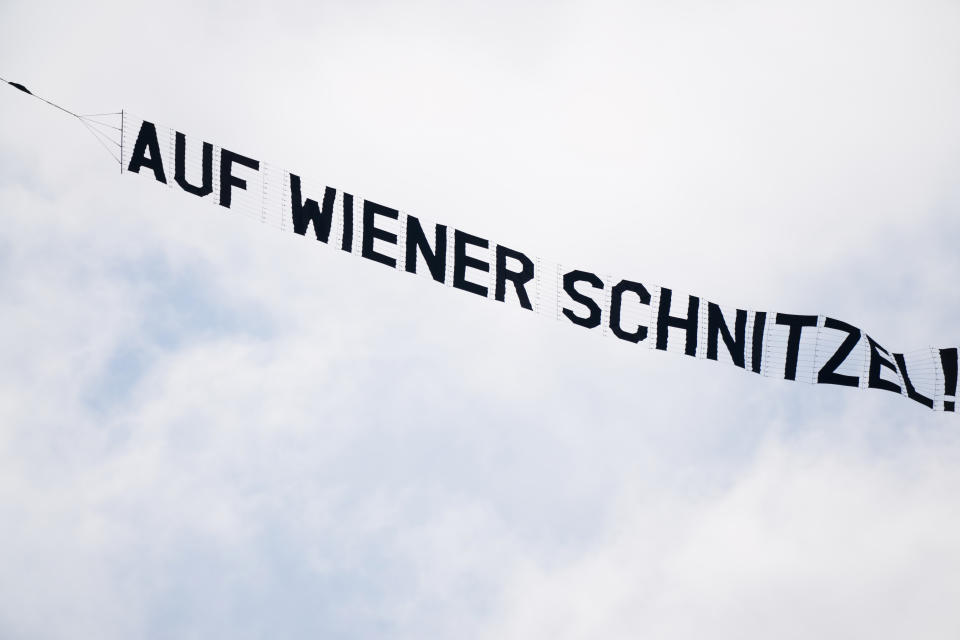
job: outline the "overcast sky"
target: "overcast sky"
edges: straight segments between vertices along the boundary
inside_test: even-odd
[[[78,122],[8,87],[0,90],[0,638],[747,638],[960,638],[960,424],[956,415],[931,412],[894,394],[792,383],[630,345],[411,277],[266,227],[191,196],[121,172]],[[0,1],[0,74],[83,113],[124,109],[315,179],[565,264],[671,286],[736,306],[842,317],[895,349],[958,345],[960,257],[960,5],[955,2],[361,2],[53,3]]]

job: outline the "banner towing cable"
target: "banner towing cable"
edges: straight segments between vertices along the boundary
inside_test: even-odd
[[[33,92],[21,83],[10,81],[0,77],[1,81],[32,97],[41,101],[77,119],[94,137],[103,148],[107,151],[117,164],[121,166],[121,159],[119,153],[121,149],[122,141],[115,140],[112,136],[122,133],[122,125],[123,111],[116,112],[85,114],[78,114],[64,107]],[[97,118],[111,119],[120,116],[121,126],[98,120]]]

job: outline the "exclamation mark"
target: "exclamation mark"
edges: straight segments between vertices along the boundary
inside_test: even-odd
[[[958,348],[940,349],[940,354],[945,380],[944,411],[949,412],[956,412],[955,398],[957,390],[958,370]]]

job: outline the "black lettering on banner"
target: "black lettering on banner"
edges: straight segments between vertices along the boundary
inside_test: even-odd
[[[881,355],[881,352],[889,357],[889,352],[875,341],[868,335],[866,335],[870,348],[870,357],[868,387],[890,391],[898,394],[902,393],[901,387],[897,384],[881,378],[881,367],[887,368],[898,374],[899,373],[895,364]]]
[[[755,373],[761,373],[762,369],[763,343],[764,331],[766,319],[766,312],[755,312],[752,341],[752,371]]]
[[[667,350],[668,344],[668,331],[670,327],[684,329],[686,333],[685,348],[685,354],[689,356],[696,356],[699,298],[695,296],[688,296],[688,306],[686,318],[670,316],[669,314],[671,305],[672,293],[670,289],[663,287],[661,290],[657,321],[657,339],[656,348],[660,350]]]
[[[604,305],[605,281],[593,273],[575,269],[564,274],[562,288],[569,300],[556,304],[568,321],[591,330],[607,323],[616,338],[633,343],[644,342],[655,329],[657,350],[668,351],[671,328],[685,331],[684,353],[696,357],[701,336],[707,343],[699,355],[718,361],[721,341],[735,366],[746,369],[748,338],[750,342],[750,370],[770,375],[772,361],[779,361],[779,337],[786,334],[783,375],[786,380],[797,380],[801,345],[805,348],[802,378],[816,370],[816,383],[880,389],[904,395],[927,408],[957,412],[958,348],[941,349],[929,351],[929,363],[920,351],[910,357],[911,375],[905,353],[891,353],[856,326],[825,316],[822,328],[839,332],[822,341],[807,332],[804,343],[804,328],[820,327],[819,316],[772,313],[776,323],[789,329],[774,329],[778,342],[765,346],[767,313],[728,308],[709,301],[703,312],[705,327],[698,325],[701,299],[689,294],[684,316],[679,302],[676,316],[672,315],[672,289],[660,287],[658,309],[652,310],[652,294],[642,283],[625,279],[612,286],[609,308]],[[300,176],[288,173],[293,232],[306,236],[311,223],[318,242],[330,242],[337,199],[341,194],[343,230],[340,244],[344,252],[354,253],[353,235],[361,235],[360,256],[393,268],[403,268],[414,275],[426,265],[434,281],[446,283],[448,246],[447,226],[436,224],[429,226],[409,214],[403,223],[398,210],[366,200],[354,221],[354,196],[327,186],[306,194]],[[277,212],[267,205],[287,206],[267,199],[266,166],[253,159],[220,147],[219,170],[214,165],[217,146],[198,138],[191,145],[188,159],[187,137],[183,132],[161,128],[166,140],[160,145],[156,124],[142,120],[131,152],[126,145],[134,124],[123,127],[122,160],[129,154],[127,171],[138,174],[149,169],[157,182],[167,184],[165,161],[174,160],[174,181],[183,191],[203,198],[218,191],[218,204],[231,209],[233,189],[259,191],[263,185],[262,219]],[[522,309],[533,310],[531,295],[536,295],[541,308],[538,263],[527,254],[455,229],[451,286],[485,298],[489,296],[503,303],[511,286]],[[378,218],[379,215],[406,225],[404,231]],[[863,348],[870,361],[858,372]],[[942,366],[942,387],[938,371],[928,371],[929,365]],[[239,194],[243,207],[255,196]],[[750,337],[746,333],[750,312],[754,315]],[[533,293],[527,288],[530,282],[536,282]],[[674,350],[679,350],[674,330]],[[814,365],[826,358],[818,371]],[[216,184],[212,172],[219,171]]]
[[[435,225],[435,249],[431,250],[425,234],[419,221],[416,217],[408,215],[406,227],[406,249],[405,270],[410,273],[416,273],[416,258],[418,251],[426,263],[434,280],[441,283],[445,281],[446,231],[446,225]]]
[[[958,348],[944,348],[939,350],[942,368],[944,375],[944,412],[955,412],[956,408],[956,399],[958,376]]]
[[[563,290],[571,299],[587,308],[590,314],[585,317],[577,316],[573,311],[565,307],[562,310],[563,315],[576,325],[591,329],[600,325],[602,312],[598,303],[588,296],[576,290],[575,286],[577,282],[586,282],[596,289],[600,290],[604,289],[604,282],[595,274],[581,270],[573,270],[563,275]]]
[[[232,200],[232,187],[236,187],[245,191],[247,184],[246,180],[232,175],[233,163],[242,165],[256,171],[259,171],[259,161],[244,156],[226,149],[221,149],[220,168],[220,200],[219,204],[224,207],[230,208]]]
[[[152,170],[157,181],[166,184],[166,180],[159,147],[155,125],[147,121],[143,121],[134,146],[128,170],[138,174],[141,167],[146,167]],[[149,156],[145,154],[149,151]]]
[[[902,378],[909,398],[932,409],[933,407],[933,400],[918,392],[913,385],[908,373],[906,364],[904,354],[900,353],[894,353],[893,356],[899,369]]]
[[[471,282],[466,279],[466,268],[472,268],[489,273],[490,267],[489,262],[467,255],[466,250],[467,245],[488,249],[489,245],[488,240],[475,236],[459,230],[454,231],[454,264],[453,287],[484,297],[487,296],[488,289],[486,286]]]
[[[802,332],[803,328],[816,326],[818,321],[818,316],[778,313],[776,317],[776,324],[789,326],[789,330],[785,365],[784,378],[787,380],[795,380]]]
[[[611,294],[611,307],[609,321],[609,325],[615,336],[622,340],[634,343],[638,343],[646,338],[648,333],[648,327],[641,325],[633,332],[625,331],[620,324],[623,294],[628,291],[637,295],[641,304],[650,305],[651,296],[647,289],[641,283],[627,280],[622,280],[613,287]]]
[[[818,373],[817,383],[855,387],[859,387],[859,377],[835,373],[860,341],[861,329],[847,323],[827,316],[823,328],[844,331],[847,335],[836,351],[826,362]]]
[[[534,264],[531,259],[521,252],[500,245],[496,245],[495,300],[505,302],[506,281],[510,280],[513,284],[522,308],[529,310],[533,308],[524,285],[534,278]],[[520,271],[512,271],[507,268],[507,258],[520,262]]]
[[[746,339],[745,332],[747,317],[747,310],[736,309],[735,327],[732,335],[724,319],[719,305],[709,302],[708,307],[707,330],[708,337],[707,358],[713,360],[718,360],[718,336],[722,335],[724,343],[735,365],[741,368],[745,368],[745,355]]]
[[[201,186],[195,186],[189,183],[185,177],[186,169],[185,157],[186,153],[185,148],[186,143],[184,134],[176,131],[175,154],[175,181],[185,191],[199,197],[204,197],[212,192],[212,170],[213,144],[203,141],[202,148],[202,181]]]
[[[377,252],[374,247],[374,241],[378,239],[396,245],[398,239],[396,234],[375,226],[376,216],[380,215],[395,220],[399,218],[399,211],[365,199],[363,206],[362,257],[381,263],[392,268],[396,268],[396,259]]]
[[[343,193],[342,202],[343,226],[343,233],[341,249],[346,252],[352,252],[353,226],[353,195],[348,193]]]
[[[294,232],[301,235],[305,235],[309,224],[313,223],[314,232],[318,241],[328,243],[332,219],[332,213],[336,192],[333,187],[325,187],[322,208],[313,200],[309,198],[303,199],[301,189],[301,178],[290,172],[291,213]]]

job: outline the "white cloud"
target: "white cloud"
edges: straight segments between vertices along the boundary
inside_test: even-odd
[[[0,298],[0,635],[15,637],[703,637],[956,637],[958,454],[954,415],[932,415],[892,394],[812,387],[753,376],[722,366],[627,346],[426,283],[267,229],[189,197],[116,173],[105,154],[69,119],[11,90],[0,94]],[[955,342],[956,203],[957,11],[953,3],[658,4],[489,5],[326,3],[168,5],[157,7],[4,4],[0,74],[86,112],[121,106],[319,179],[563,262],[671,285],[731,304],[826,313],[849,320],[904,349]]]

